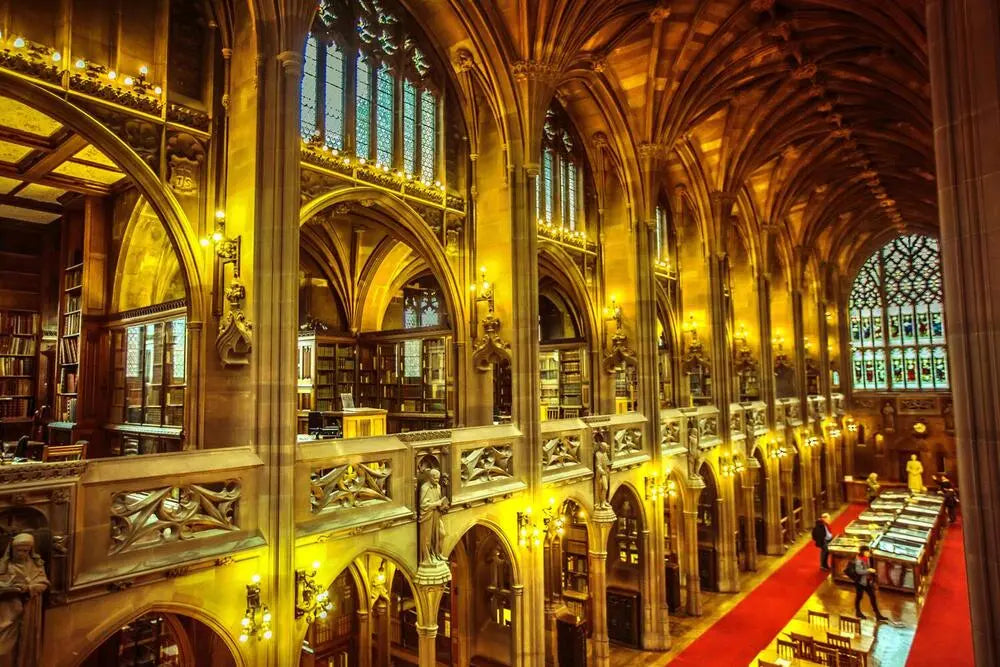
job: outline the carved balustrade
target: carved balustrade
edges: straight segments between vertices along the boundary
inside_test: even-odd
[[[257,505],[263,463],[249,447],[90,460],[76,488],[76,524],[72,550],[74,562],[73,586],[77,588],[95,585],[128,587],[140,577],[151,578],[170,575],[178,570],[210,564],[232,552],[253,548],[263,544],[258,518]]]
[[[564,419],[541,422],[542,472],[543,482],[548,483],[564,482],[591,475],[593,464],[593,444],[590,431],[586,424],[578,419]]]
[[[646,419],[640,412],[611,415],[596,415],[582,418],[588,429],[592,448],[598,447],[600,442],[607,442],[612,470],[620,470],[633,468],[651,459],[646,433]]]
[[[665,409],[660,411],[660,447],[663,457],[670,457],[678,455],[686,455],[687,447],[684,432],[684,425],[685,419],[680,411],[676,409]]]
[[[766,404],[762,401],[742,402],[744,413],[744,430],[748,443],[767,434],[768,430]]]

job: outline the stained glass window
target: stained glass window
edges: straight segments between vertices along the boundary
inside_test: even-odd
[[[416,172],[417,157],[416,153],[417,147],[417,90],[411,82],[404,80],[403,85],[403,162],[405,173],[412,174]]]
[[[849,303],[849,331],[851,340],[854,388],[861,390],[944,390],[949,388],[943,307],[943,292],[939,248],[936,239],[921,235],[900,236],[884,246],[863,264],[854,282]],[[889,360],[888,369],[885,362],[887,354]]]
[[[383,65],[377,70],[377,93],[376,136],[377,140],[376,153],[376,160],[383,165],[392,165],[393,159],[394,126],[393,111],[393,104],[395,83],[392,74],[387,66]]]
[[[421,117],[420,122],[420,173],[422,180],[432,183],[435,179],[436,130],[437,100],[432,92],[424,90],[421,91],[420,106]]]
[[[666,246],[667,231],[666,227],[667,223],[666,211],[661,207],[657,205],[656,210],[655,241],[656,245],[655,251],[656,255],[656,259],[662,260],[666,258],[667,254],[665,244]]]
[[[301,85],[301,106],[300,133],[304,139],[311,139],[317,129],[317,53],[318,43],[315,37],[310,36],[307,41],[304,55],[303,72],[303,77]]]
[[[542,174],[543,190],[543,218],[548,222],[552,222],[553,218],[554,194],[554,183],[553,166],[554,158],[551,150],[546,150],[543,156]]]
[[[362,158],[369,158],[371,154],[370,134],[372,113],[371,104],[372,93],[371,68],[364,58],[359,57],[357,62],[356,107],[356,135],[355,140],[357,157]]]
[[[543,127],[541,165],[536,194],[538,203],[536,212],[538,220],[573,232],[583,231],[585,219],[581,219],[581,161],[577,155],[573,138],[568,130],[569,120],[560,107],[553,107],[547,112],[546,121]]]
[[[344,85],[345,81],[344,60],[344,53],[334,44],[328,44],[326,48],[326,54],[324,92],[324,118],[325,142],[328,147],[339,149],[343,149],[344,127]]]

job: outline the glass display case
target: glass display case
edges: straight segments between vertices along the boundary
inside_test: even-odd
[[[927,553],[924,547],[896,539],[888,535],[884,535],[876,539],[872,546],[872,553],[878,583],[880,587],[916,594],[922,590],[924,567]]]

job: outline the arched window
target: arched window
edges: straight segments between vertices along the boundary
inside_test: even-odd
[[[439,92],[431,77],[428,60],[396,15],[385,8],[385,3],[378,0],[323,0],[305,46],[301,98],[300,130],[304,140],[353,155],[363,162],[373,161],[376,165],[405,173],[429,185],[437,178]]]
[[[574,140],[569,129],[569,119],[559,109],[553,108],[548,111],[543,131],[541,169],[537,182],[536,203],[536,214],[539,224],[552,226],[568,232],[575,232],[582,236],[585,232],[585,221],[583,211],[583,161],[577,154]]]
[[[939,247],[935,239],[920,234],[897,237],[871,256],[862,266],[854,282],[849,302],[850,332],[852,351],[853,385],[855,390],[927,391],[949,389],[949,383],[943,310],[943,294]]]

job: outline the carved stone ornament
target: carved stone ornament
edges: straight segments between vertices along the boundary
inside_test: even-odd
[[[642,431],[637,428],[626,428],[616,432],[614,438],[615,449],[614,451],[615,457],[628,456],[640,453],[642,452]]]
[[[548,470],[581,463],[580,456],[581,441],[579,435],[561,435],[546,440],[542,446],[543,462],[543,469]]]
[[[469,485],[487,482],[500,478],[513,478],[513,452],[510,444],[502,445],[489,445],[463,452],[461,459],[461,479],[463,483]]]
[[[38,665],[42,650],[43,595],[50,585],[42,558],[35,552],[35,538],[30,532],[22,532],[13,537],[0,561],[0,618],[4,622],[0,634],[0,664],[21,666]]]
[[[611,464],[608,445],[603,434],[595,431],[594,436],[594,511],[593,516],[596,521],[607,521],[614,520],[615,516],[610,502]]]
[[[638,365],[633,351],[627,345],[627,335],[620,329],[613,334],[611,341],[611,347],[606,354],[602,362],[602,366],[607,374],[614,374],[620,366],[624,364],[633,365]]]
[[[495,364],[511,361],[511,345],[502,339],[499,334],[502,322],[493,314],[489,314],[482,321],[483,334],[474,343],[472,358],[475,369],[479,372],[486,372],[492,369]]]
[[[219,325],[219,331],[216,341],[216,347],[221,361],[225,367],[241,367],[249,364],[249,356],[252,350],[252,324],[248,319],[241,307],[241,303],[245,296],[245,287],[235,279],[226,289],[226,299],[230,305],[229,309],[222,318]]]
[[[511,69],[515,81],[535,80],[546,82],[555,82],[559,77],[560,73],[558,69],[551,64],[530,60],[513,62]]]
[[[238,506],[241,496],[241,484],[234,479],[226,482],[206,485],[190,484],[178,487],[170,486],[144,491],[125,491],[114,494],[110,509],[111,555],[180,540],[196,538],[207,532],[238,530],[237,520]]]
[[[447,556],[444,550],[445,529],[443,515],[448,511],[450,503],[441,481],[441,471],[434,466],[423,471],[419,488],[418,507],[418,569],[416,575],[417,582],[421,584],[441,584],[451,580],[451,575]]]
[[[181,132],[173,135],[168,139],[166,150],[169,166],[169,185],[176,194],[184,196],[196,193],[200,184],[201,166],[205,158],[205,151],[200,141],[188,133]]]
[[[311,475],[311,507],[313,514],[328,509],[347,509],[390,501],[388,486],[392,468],[387,460],[354,464],[345,464],[315,471]]]
[[[661,448],[666,449],[671,449],[680,446],[680,425],[678,421],[674,421],[664,422],[662,426],[661,435]]]

